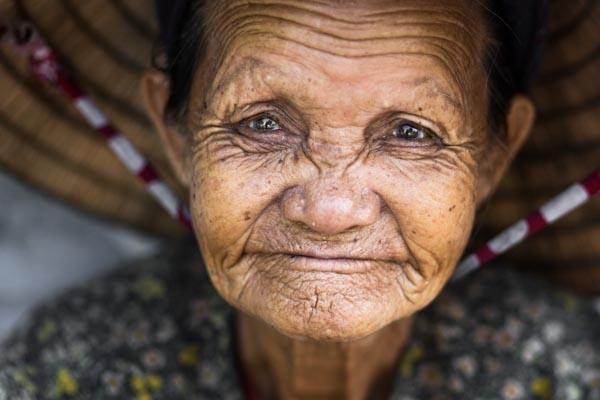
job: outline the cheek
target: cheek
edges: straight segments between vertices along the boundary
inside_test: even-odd
[[[194,163],[191,190],[191,209],[195,229],[207,266],[211,269],[225,270],[235,264],[242,252],[245,243],[256,220],[264,209],[279,196],[282,185],[281,173],[276,166],[279,162],[276,157],[263,156],[260,163],[256,163],[253,155],[246,155],[241,151],[228,152],[226,159],[221,158],[223,151],[215,150],[209,145],[206,151],[198,150]]]
[[[380,183],[378,191],[393,214],[405,244],[421,268],[430,276],[441,269],[450,270],[457,262],[469,237],[473,222],[476,208],[474,199],[475,189],[474,170],[471,163],[460,161],[468,158],[466,154],[442,154],[431,159],[404,161],[387,161],[379,164],[372,181]]]

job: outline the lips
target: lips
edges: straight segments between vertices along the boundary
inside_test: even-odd
[[[399,262],[406,261],[406,252],[396,244],[384,241],[362,240],[358,241],[333,239],[325,240],[307,240],[301,237],[291,237],[287,235],[265,235],[249,241],[245,249],[246,253],[280,254],[284,255],[311,258],[325,260],[343,260],[360,261]]]
[[[308,243],[297,243],[293,248],[293,250],[283,249],[272,249],[277,253],[288,254],[292,256],[329,260],[333,260],[337,259],[344,260],[381,260],[381,254],[371,254],[361,250],[356,246],[345,244],[323,244],[323,245]]]
[[[378,266],[381,266],[382,262],[377,260],[354,258],[340,257],[328,257],[330,256],[320,257],[291,254],[281,254],[289,260],[289,267],[298,270],[304,271],[340,273],[345,274],[366,272]]]

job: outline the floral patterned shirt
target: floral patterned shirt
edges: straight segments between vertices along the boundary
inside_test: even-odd
[[[72,289],[38,307],[0,349],[0,400],[43,399],[244,399],[236,358],[233,310],[217,295],[203,269],[195,244],[188,242],[178,244],[157,255],[134,263],[82,287]],[[600,301],[584,300],[507,267],[489,266],[456,284],[448,286],[432,304],[417,315],[410,341],[398,365],[392,395],[394,400],[439,399],[523,399],[600,400]]]

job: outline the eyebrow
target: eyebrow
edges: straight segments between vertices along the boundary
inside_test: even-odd
[[[218,77],[217,84],[217,88],[226,88],[237,78],[244,72],[248,70],[255,69],[258,67],[262,68],[266,68],[274,71],[282,75],[287,75],[284,70],[273,64],[267,63],[257,58],[250,56],[248,56],[243,58],[241,62],[234,69],[230,71],[226,71],[221,77]]]
[[[443,99],[444,103],[450,106],[456,110],[460,112],[464,112],[463,102],[457,99],[440,84],[438,80],[432,77],[420,77],[411,82],[415,87],[427,84],[430,90],[428,90],[434,94],[439,95]]]

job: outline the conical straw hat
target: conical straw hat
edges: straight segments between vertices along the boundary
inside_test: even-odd
[[[473,245],[481,243],[534,210],[570,184],[580,179],[597,167],[600,159],[600,2],[592,0],[555,1],[551,3],[549,38],[539,80],[532,93],[539,110],[538,122],[532,137],[518,157],[498,191],[482,211],[475,230]],[[182,235],[185,231],[162,210],[147,193],[144,187],[112,154],[101,137],[88,125],[64,96],[33,78],[24,61],[5,42],[0,48],[0,152],[0,166],[40,189],[83,209],[146,231],[168,236]],[[153,0],[20,0],[23,7],[51,46],[59,52],[76,78],[117,126],[160,171],[165,180],[185,199],[187,193],[176,185],[159,142],[143,112],[138,86],[141,73],[150,67],[157,34]],[[593,201],[528,240],[505,256],[523,265],[544,270],[548,275],[586,291],[600,291],[600,201]],[[0,13],[12,12],[13,0],[0,0]]]

